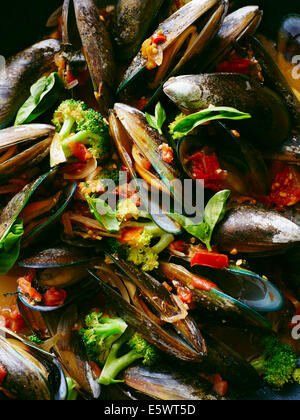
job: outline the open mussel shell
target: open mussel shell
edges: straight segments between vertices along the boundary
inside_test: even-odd
[[[191,272],[207,279],[211,282],[215,281],[212,275],[208,276],[204,276],[201,271],[194,268],[185,269],[183,268],[189,264],[187,263],[182,266],[175,264],[161,263],[160,268],[165,277],[170,280],[180,281],[186,286],[190,288],[196,308],[196,313],[198,313],[200,317],[205,316],[210,318],[216,322],[226,322],[239,325],[250,325],[265,328],[270,328],[271,326],[268,320],[250,307],[226,293],[218,289],[213,287],[208,291],[193,288],[191,280],[192,278]]]
[[[159,203],[153,200],[153,194],[150,198],[149,186],[169,195],[172,188],[172,182],[176,181],[177,175],[175,170],[169,165],[164,163],[161,158],[158,148],[163,142],[159,134],[148,125],[144,114],[134,108],[124,104],[116,104],[115,109],[111,111],[109,119],[111,134],[121,158],[124,164],[128,169],[141,195],[144,204],[155,223],[163,230],[173,234],[177,234],[181,233],[180,227],[171,219],[163,213],[159,206]],[[140,172],[144,179],[139,178],[134,162],[132,151],[133,145],[147,157],[155,169],[157,169],[159,176],[149,171]]]
[[[87,251],[83,249],[69,246],[57,246],[57,247],[46,249],[41,251],[34,255],[19,261],[19,266],[27,268],[42,269],[48,269],[68,267],[76,266],[88,263],[99,257],[98,254],[99,253]]]
[[[8,334],[8,338],[0,337],[0,363],[6,374],[1,386],[8,398],[20,400],[65,400],[67,396],[67,388],[66,379],[62,369],[58,361],[52,355],[40,350],[40,349],[16,338],[15,334]]]
[[[218,158],[222,168],[227,172],[226,180],[224,180],[224,187],[236,192],[245,196],[249,195],[250,191],[263,195],[267,195],[269,189],[267,168],[260,152],[251,144],[247,142],[241,137],[237,138],[224,124],[217,122],[206,126],[202,126],[198,128],[194,135],[183,136],[177,143],[177,152],[178,158],[183,170],[189,178],[194,179],[191,162],[189,158],[195,153],[202,150],[204,147],[213,148]]]
[[[57,204],[51,211],[49,215],[47,215],[47,220],[42,221],[41,223],[37,222],[37,224],[25,234],[22,240],[21,245],[23,249],[27,247],[37,243],[45,234],[51,230],[56,223],[57,223],[71,201],[75,193],[77,186],[76,182],[72,182],[62,189],[62,193],[59,199]]]
[[[141,365],[128,368],[124,373],[124,383],[128,388],[129,397],[133,391],[138,392],[137,399],[147,396],[154,399],[174,401],[189,400],[199,400],[203,401],[210,400],[225,400],[212,392],[211,386],[203,379],[194,374],[188,373],[188,367],[175,365],[174,363],[166,364],[153,368],[149,368]]]
[[[223,292],[257,312],[275,312],[281,310],[284,305],[285,300],[282,294],[274,284],[257,274],[244,268],[236,266],[231,266],[228,268],[223,270],[213,269],[206,267],[195,266],[191,270],[213,281],[221,288]]]
[[[164,2],[163,0],[120,0],[117,2],[112,30],[113,37],[117,52],[118,57],[123,60],[132,59],[137,53],[154,19],[158,13],[160,8]]]
[[[234,44],[241,41],[244,37],[255,33],[262,19],[263,13],[258,6],[246,6],[231,13],[225,18],[215,38],[211,42],[206,51],[206,56],[203,64],[200,65],[201,70],[213,71],[216,65],[224,59],[230,52]]]
[[[20,193],[16,194],[13,198],[1,212],[0,217],[0,243],[4,240],[9,231],[32,196],[41,184],[50,176],[55,172],[54,168],[47,173],[41,176],[36,180],[24,187],[24,188]]]
[[[60,51],[60,41],[53,39],[49,39],[40,42],[10,58],[7,62],[5,67],[0,75],[0,129],[6,127],[12,120],[15,116],[18,110],[28,97],[30,93],[30,86],[38,80],[42,76],[50,73],[55,70],[54,55]]]
[[[55,129],[53,126],[44,124],[29,124],[27,125],[15,126],[0,130],[0,149],[1,151],[13,146],[15,146],[23,143],[27,143],[43,137],[50,136],[54,133]]]
[[[172,62],[172,68],[168,68],[166,76],[162,79],[167,80],[173,73],[178,74],[182,67],[196,55],[200,54],[209,41],[216,33],[227,12],[228,6],[227,1],[219,0],[195,0],[188,3],[159,25],[156,32],[161,31],[167,38],[166,42],[162,45],[163,54],[169,48],[183,35],[186,30],[199,22],[199,33],[193,41],[179,61],[174,65]],[[119,94],[143,74],[147,72],[146,66],[147,61],[143,56],[142,51],[140,51],[125,74],[117,93]],[[160,80],[153,89],[159,88]],[[153,98],[150,101],[152,104]]]
[[[106,283],[107,279],[94,270],[89,270],[89,273],[99,282],[99,286],[101,290],[105,295],[108,301],[112,306],[118,315],[132,328],[143,335],[145,339],[162,351],[181,360],[200,362],[203,358],[203,354],[198,352],[185,341],[182,340],[179,336],[168,332],[150,318],[149,316],[133,305],[125,300],[116,290]]]
[[[259,40],[254,37],[250,37],[249,41],[254,54],[259,63],[261,67],[263,72],[263,76],[265,80],[265,84],[280,95],[291,115],[293,119],[293,129],[300,131],[300,104],[299,100],[294,93],[288,82],[286,78],[281,72],[271,56],[266,50]],[[299,20],[300,23],[300,17]]]
[[[162,320],[167,320],[174,319],[183,312],[173,297],[164,287],[161,282],[152,275],[148,273],[146,273],[129,263],[110,257],[113,261],[117,269],[119,269],[138,289],[145,298],[150,306]],[[205,355],[206,351],[206,346],[200,331],[191,317],[187,315],[185,318],[172,323],[172,325],[177,333],[192,347],[200,354]]]
[[[291,122],[289,113],[286,107],[276,93],[266,88],[261,86],[259,82],[246,76],[238,74],[228,74],[218,73],[216,74],[208,74],[179,76],[168,81],[164,86],[164,92],[183,112],[190,113],[196,112],[207,108],[211,105],[218,106],[228,106],[250,114],[252,118],[248,120],[234,122],[234,126],[248,139],[258,145],[271,148],[281,144],[291,135]]]
[[[51,337],[61,336],[54,347],[54,351],[58,356],[62,364],[69,375],[78,385],[80,393],[87,399],[98,399],[101,394],[101,387],[98,383],[97,379],[94,375],[88,358],[84,344],[75,326],[81,322],[78,305],[73,304],[68,307],[56,312],[43,312],[42,315]]]
[[[36,144],[28,149],[21,152],[14,156],[8,160],[0,164],[0,181],[2,182],[19,174],[34,167],[38,167],[47,156],[49,154],[52,138],[50,137]]]
[[[226,251],[230,252],[234,250],[240,253],[249,253],[255,256],[261,256],[285,252],[288,249],[296,245],[300,242],[300,227],[279,213],[278,212],[256,206],[251,206],[246,205],[242,206],[237,206],[229,210],[223,221],[219,225],[216,230],[214,239],[220,251]]]

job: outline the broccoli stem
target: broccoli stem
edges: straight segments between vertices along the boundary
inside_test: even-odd
[[[99,140],[100,138],[99,136],[91,132],[87,131],[82,131],[80,132],[75,134],[69,137],[65,140],[64,141],[64,145],[68,146],[67,145],[73,142],[79,142],[84,144],[88,144],[89,143],[89,139]]]
[[[258,358],[252,361],[251,364],[255,369],[258,373],[260,375],[262,375],[266,373],[265,365],[266,359],[266,354],[264,353]]]
[[[117,355],[123,345],[128,342],[131,335],[129,332],[125,332],[121,338],[113,344],[110,352],[98,382],[103,385],[107,386],[114,383],[118,383],[123,381],[113,379],[118,376],[121,371],[125,369],[137,360],[143,358],[143,355],[139,354],[134,350],[128,351],[130,352],[118,358]]]
[[[72,129],[75,122],[75,119],[74,119],[70,117],[70,118],[65,119],[63,126],[59,134],[63,139],[68,136],[71,132]]]
[[[163,251],[174,241],[174,236],[171,234],[167,234],[166,232],[166,234],[162,236],[159,242],[151,248],[153,253],[158,254],[159,254]]]

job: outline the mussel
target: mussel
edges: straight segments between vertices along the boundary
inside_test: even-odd
[[[157,94],[152,96],[157,88],[160,94],[162,83],[170,77],[179,73],[186,64],[201,53],[211,39],[217,32],[220,24],[223,20],[228,10],[228,5],[227,1],[219,0],[194,0],[181,8],[159,26],[151,39],[147,40],[127,71],[126,71],[118,91],[119,95],[124,90],[126,90],[125,96],[128,96],[128,89],[131,84],[143,75],[153,76],[150,85],[152,98],[148,104],[152,103]],[[153,37],[160,34],[164,37],[163,42],[153,45],[152,42]],[[177,61],[178,52],[181,58]]]
[[[34,283],[39,291],[44,293],[51,288],[58,290],[63,290],[64,295],[60,303],[55,303],[48,305],[43,302],[33,302],[21,293],[19,293],[19,298],[23,304],[36,311],[45,312],[49,312],[57,310],[68,305],[72,302],[89,295],[90,291],[94,289],[94,285],[87,278],[88,276],[87,269],[100,258],[98,253],[88,253],[81,249],[70,247],[63,246],[44,250],[30,257],[24,259],[19,262],[19,266],[29,269],[35,269],[35,274]]]
[[[22,174],[25,170],[29,170],[33,168],[38,168],[49,153],[52,136],[55,128],[49,125],[37,124],[30,124],[28,125],[7,128],[0,131],[0,151],[3,153],[0,159],[0,182],[7,182],[9,179]]]
[[[169,80],[164,86],[164,93],[184,112],[189,113],[196,112],[209,107],[210,105],[217,106],[229,106],[248,113],[253,117],[249,120],[240,122],[235,122],[235,127],[248,139],[258,145],[271,148],[281,144],[288,138],[291,133],[291,119],[288,111],[281,99],[276,93],[260,85],[260,83],[246,76],[239,74],[212,73],[208,74],[180,76]]]
[[[67,395],[67,386],[65,377],[62,369],[59,363],[52,355],[42,351],[36,347],[20,339],[13,334],[8,333],[7,339],[0,335],[0,349],[1,383],[1,390],[5,398],[9,399],[28,400],[65,400]],[[1,328],[1,332],[5,333],[8,331]]]
[[[278,212],[256,206],[251,206],[245,205],[235,207],[229,210],[224,219],[217,228],[215,235],[215,241],[220,251],[231,251],[235,250],[241,253],[249,253],[253,255],[265,255],[283,252],[296,244],[300,241],[300,227],[279,213]]]
[[[98,399],[101,394],[101,388],[93,372],[83,343],[78,331],[75,327],[77,325],[81,322],[80,318],[79,307],[74,304],[57,312],[43,312],[43,318],[52,337],[58,336],[60,338],[54,347],[54,350],[61,360],[64,367],[70,376],[78,385],[85,398],[90,399]]]
[[[251,325],[266,328],[270,328],[270,323],[258,313],[243,303],[229,295],[221,291],[217,286],[211,287],[207,290],[195,288],[193,285],[193,281],[195,274],[180,265],[164,262],[160,264],[160,268],[164,276],[172,282],[175,288],[181,285],[188,288],[191,292],[192,296],[192,300],[197,308],[196,311],[198,318],[205,318],[207,321],[210,317],[216,322],[226,323],[227,322],[238,325]],[[215,280],[212,276],[206,276],[202,273],[201,279],[209,279],[211,282]],[[220,287],[222,287],[221,282],[220,283]]]
[[[144,1],[140,0],[119,0],[117,3],[115,13],[112,31],[118,57],[122,59],[132,59],[138,51],[142,42],[147,34],[154,18],[158,13],[160,8],[164,2],[163,0],[148,0]]]
[[[209,383],[200,377],[187,372],[186,367],[173,364],[160,365],[153,369],[142,366],[135,366],[128,369],[124,372],[124,378],[125,384],[128,388],[128,395],[135,391],[142,395],[161,400],[204,400],[202,401],[225,400],[216,394],[214,394]]]
[[[101,112],[108,114],[109,107],[111,106],[116,84],[117,71],[113,56],[113,50],[110,38],[105,24],[100,18],[98,9],[93,0],[74,0],[67,3],[70,8],[74,5],[77,27],[81,42],[83,51],[89,70],[94,89],[95,97],[99,105]]]
[[[0,73],[0,129],[6,127],[12,120],[15,116],[18,110],[28,97],[30,86],[42,76],[50,73],[55,70],[54,58],[55,54],[59,52],[60,48],[60,43],[58,40],[50,39],[42,41],[19,53],[7,61],[5,69]]]
[[[181,360],[200,362],[206,354],[205,344],[202,340],[198,330],[192,327],[197,334],[193,338],[191,334],[188,340],[191,342],[198,342],[197,349],[186,340],[186,335],[180,335],[169,332],[162,327],[159,315],[164,311],[166,316],[171,313],[169,308],[161,307],[158,316],[150,310],[137,298],[136,289],[129,286],[126,299],[117,291],[111,285],[107,284],[107,268],[103,272],[103,265],[101,270],[90,270],[90,274],[99,281],[100,290],[105,294],[109,304],[111,304],[118,315],[130,326],[135,330],[139,332],[151,343],[167,354],[176,357]],[[128,285],[128,280],[130,286],[130,278],[126,275],[123,283]],[[155,296],[152,295],[152,304],[155,304]],[[122,291],[125,288],[123,284]],[[123,279],[124,275],[120,277]],[[185,331],[181,329],[182,333]]]
[[[205,61],[199,66],[199,70],[204,71],[213,71],[216,65],[224,59],[231,51],[234,45],[250,35],[255,33],[261,22],[263,13],[258,6],[247,6],[233,12],[226,17],[214,39],[210,43],[206,51]]]
[[[110,130],[120,156],[131,175],[131,176],[140,192],[145,205],[154,221],[164,230],[177,235],[182,230],[168,217],[164,214],[159,207],[159,203],[152,201],[148,191],[150,187],[169,196],[171,194],[176,197],[176,187],[179,174],[175,167],[165,162],[161,159],[159,147],[164,143],[164,139],[159,135],[157,131],[151,128],[147,122],[145,115],[138,110],[130,106],[123,104],[115,104],[114,110],[110,114]],[[153,173],[142,164],[145,158],[154,169]],[[141,182],[140,176],[146,182]]]
[[[177,148],[178,158],[186,175],[193,179],[197,179],[197,172],[193,171],[194,164],[193,156],[196,160],[198,152],[204,157],[213,155],[217,157],[222,170],[215,180],[211,180],[211,184],[215,184],[224,189],[229,189],[233,193],[239,194],[246,197],[254,194],[261,195],[267,195],[269,190],[267,169],[261,153],[250,143],[240,136],[238,138],[223,124],[218,122],[207,126],[203,126],[198,128],[195,134],[183,137],[178,141]]]

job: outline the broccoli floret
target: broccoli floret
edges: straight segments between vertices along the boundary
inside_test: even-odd
[[[159,263],[158,262],[159,254],[165,250],[174,240],[174,236],[163,231],[154,223],[140,223],[136,222],[126,226],[126,235],[122,235],[122,242],[127,245],[127,250],[126,257],[127,261],[131,262],[137,266],[141,266],[142,271],[151,271],[156,268],[158,268]],[[130,234],[129,234],[131,227],[135,233],[138,227],[142,229],[138,236],[134,233],[132,240],[130,238]],[[150,244],[154,239],[158,239],[158,242],[152,246]]]
[[[277,389],[282,389],[284,385],[293,382],[293,375],[297,366],[297,358],[293,350],[289,345],[281,343],[277,337],[268,337],[261,339],[265,349],[263,354],[258,358],[254,360],[251,364],[264,379],[268,385]]]
[[[88,355],[91,360],[102,365],[105,363],[112,345],[124,333],[127,328],[127,324],[120,318],[116,318],[104,317],[102,313],[97,313],[95,312],[86,316],[86,320],[85,318],[86,329],[82,329],[80,333],[87,350]]]
[[[108,156],[110,148],[110,140],[108,126],[107,122],[103,119],[102,115],[92,109],[88,109],[82,101],[65,100],[54,113],[53,123],[59,133],[63,150],[67,158],[73,155],[70,146],[73,143],[79,143],[90,146],[89,151],[98,159],[103,159]]]
[[[176,144],[178,139],[182,137],[182,134],[176,133],[174,133],[174,129],[178,122],[182,119],[186,117],[187,116],[182,113],[181,112],[169,126],[169,134],[170,134],[172,139],[174,143],[175,144]]]
[[[149,214],[145,211],[143,211],[135,205],[135,203],[129,198],[122,200],[119,201],[117,210],[116,215],[119,221],[124,222],[126,222],[132,219],[138,220],[140,218],[150,218]]]
[[[157,350],[137,333],[133,334],[129,331],[126,331],[112,346],[108,357],[98,382],[103,385],[110,385],[114,383],[122,382],[122,381],[114,379],[118,377],[119,373],[138,360],[142,360],[143,364],[150,366],[156,363],[159,357]],[[118,356],[125,347],[129,347],[130,351],[118,357]]]

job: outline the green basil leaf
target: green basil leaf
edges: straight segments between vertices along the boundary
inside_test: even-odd
[[[160,134],[162,134],[162,127],[166,119],[166,113],[162,106],[160,102],[156,105],[155,112],[155,116],[150,115],[149,113],[145,113],[147,121],[151,127],[159,131]]]
[[[40,79],[31,87],[30,91],[31,95],[19,110],[15,121],[15,125],[19,125],[29,123],[37,118],[49,109],[53,107],[61,95],[64,88],[63,82],[58,73],[52,73],[48,76],[45,76]]]
[[[117,220],[116,214],[108,204],[103,200],[95,198],[90,197],[86,194],[86,199],[88,203],[91,212],[95,217],[102,225],[106,230],[112,233],[116,233],[120,231],[121,223]]]
[[[182,226],[189,234],[198,239],[205,244],[208,250],[211,251],[211,241],[214,230],[217,224],[221,222],[224,217],[226,213],[226,207],[227,201],[230,195],[230,190],[225,190],[217,193],[208,203],[205,209],[204,214],[204,221],[200,224],[196,225],[188,218],[182,215],[171,213],[167,214]]]
[[[146,118],[150,126],[155,129],[159,130],[159,128],[157,124],[156,118],[153,116],[147,113],[146,114],[145,113],[146,117]]]
[[[23,226],[23,219],[18,219],[13,225],[8,233],[5,238],[1,241],[0,248],[0,274],[3,275],[7,274],[14,265],[18,259],[20,251],[20,245],[21,239],[24,233]]]
[[[204,220],[210,227],[213,232],[215,227],[224,217],[226,213],[226,207],[227,201],[231,193],[229,190],[224,190],[215,194],[209,201],[205,208],[204,215]]]
[[[173,129],[173,132],[183,135],[187,135],[197,127],[211,121],[216,120],[228,119],[231,120],[240,120],[252,118],[250,114],[244,113],[233,108],[225,107],[213,107],[214,106],[193,114],[189,115],[184,118],[180,119]]]
[[[166,121],[166,113],[160,102],[157,103],[155,110],[155,114],[157,122],[157,124],[160,130],[160,131],[162,135],[162,130],[161,130],[165,121]]]

